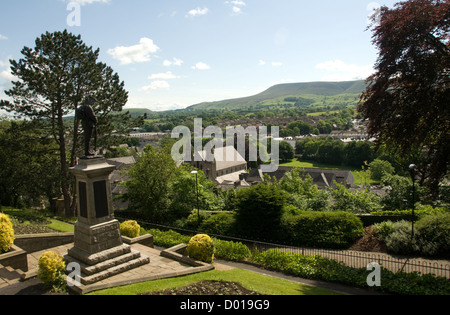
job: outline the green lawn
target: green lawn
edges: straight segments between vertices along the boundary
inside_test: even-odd
[[[53,217],[48,213],[44,211],[33,210],[27,209],[18,209],[11,207],[7,207],[3,206],[2,211],[6,214],[14,216],[23,219],[22,225],[31,225],[35,224],[42,225],[44,221],[49,221],[52,223],[45,223],[44,225],[53,229],[57,231],[65,233],[68,232],[74,232],[74,225],[62,221],[57,218]],[[71,222],[75,222],[75,218],[71,218]]]
[[[294,167],[299,168],[328,169],[343,170],[347,170],[351,171],[355,179],[355,186],[364,185],[365,181],[364,176],[360,169],[355,169],[354,167],[342,166],[331,165],[327,164],[323,164],[316,162],[309,162],[299,161],[298,159],[294,159],[290,162],[279,165],[282,167]],[[368,178],[367,184],[378,184],[378,182]]]
[[[328,164],[323,164],[316,162],[309,162],[299,161],[298,159],[294,159],[290,162],[279,165],[284,167],[288,167],[309,168],[316,168],[329,169],[333,169],[350,170],[354,172],[355,168],[349,167],[332,165]]]
[[[222,281],[237,282],[248,289],[256,291],[264,295],[339,295],[340,293],[324,289],[313,287],[290,281],[263,275],[241,269],[231,269],[233,270],[222,271],[214,270],[207,272],[190,275],[182,277],[150,281],[126,286],[113,288],[90,293],[89,295],[134,295],[143,293],[161,291],[161,290],[179,288],[194,283],[206,280],[215,280]]]
[[[47,225],[49,227],[60,232],[67,233],[73,233],[74,231],[74,226],[73,224],[69,224],[55,219],[49,219],[53,222],[52,223]]]

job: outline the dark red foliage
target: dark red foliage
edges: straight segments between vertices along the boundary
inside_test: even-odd
[[[419,164],[423,183],[427,184],[435,192],[439,182],[447,173],[449,164],[450,142],[450,0],[411,0],[398,3],[392,10],[383,6],[378,24],[372,26],[373,32],[373,43],[379,48],[379,57],[376,64],[376,73],[368,79],[368,86],[361,98],[360,112],[369,122],[369,134],[379,137],[379,142],[397,149],[396,153],[405,158],[416,159],[409,162]]]

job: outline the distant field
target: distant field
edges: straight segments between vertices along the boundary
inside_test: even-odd
[[[341,112],[338,110],[334,111],[332,111],[320,112],[308,113],[307,116],[312,117],[327,115],[335,114],[336,113]]]
[[[328,164],[323,164],[316,162],[309,162],[299,161],[295,159],[290,162],[282,164],[279,166],[288,167],[311,168],[335,169],[347,170],[351,170],[351,171],[355,170],[355,168],[349,167],[332,165]]]

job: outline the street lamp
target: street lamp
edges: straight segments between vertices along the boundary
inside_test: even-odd
[[[415,184],[416,170],[417,166],[415,164],[411,164],[409,167],[409,170],[412,181],[413,186],[412,187],[412,200],[413,204],[412,209],[412,235],[411,233],[412,239],[414,236],[414,228],[415,212],[414,214],[415,208]]]
[[[198,178],[198,171],[192,171],[191,174],[195,174],[196,176],[196,183],[197,199],[197,207],[198,221],[198,225],[197,227],[201,226],[200,225],[200,220],[199,203],[199,195]]]

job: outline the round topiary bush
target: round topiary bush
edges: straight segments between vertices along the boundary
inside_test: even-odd
[[[14,237],[15,239],[13,225],[8,215],[7,215],[0,213],[0,254],[6,252],[13,246],[14,242]]]
[[[131,238],[135,238],[139,236],[140,236],[140,226],[136,221],[130,220],[131,221],[126,221],[120,224],[120,230],[122,235]]]
[[[188,256],[194,259],[204,262],[208,263],[212,263],[214,256],[214,251],[215,251],[213,242],[211,238],[207,235],[203,234],[198,234],[190,239],[189,243],[187,247],[187,252]]]
[[[38,262],[38,277],[45,285],[52,286],[57,286],[62,283],[63,283],[64,279],[65,269],[65,262],[63,261],[63,257],[54,252],[46,252],[42,254]]]

